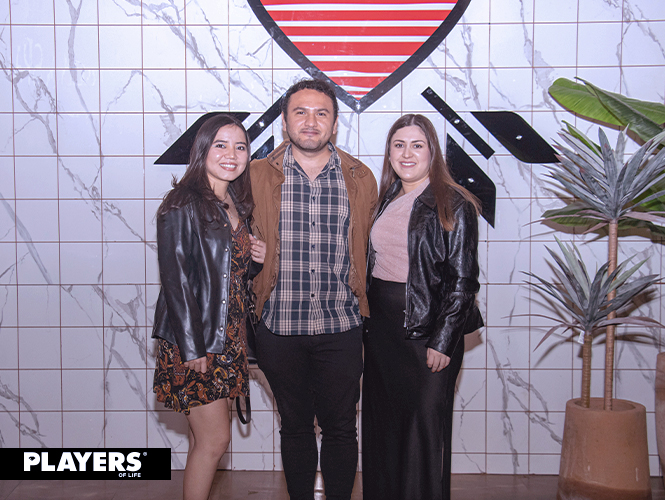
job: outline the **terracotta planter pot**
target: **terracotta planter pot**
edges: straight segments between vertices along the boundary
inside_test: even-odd
[[[661,465],[661,469],[665,471],[665,352],[657,355],[656,379],[655,386],[655,401],[656,431],[658,450]]]
[[[603,411],[603,398],[592,398],[590,408],[582,408],[579,399],[569,400],[566,405],[565,420],[557,500],[651,500],[650,473],[649,469],[646,424],[646,410],[643,405],[625,400],[613,399],[613,411]]]

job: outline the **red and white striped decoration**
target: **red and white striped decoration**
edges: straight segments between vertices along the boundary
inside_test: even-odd
[[[357,99],[361,98],[384,80],[408,59],[437,30],[456,4],[457,0],[335,0],[261,0],[262,4],[274,21],[295,46],[317,67],[333,81]]]

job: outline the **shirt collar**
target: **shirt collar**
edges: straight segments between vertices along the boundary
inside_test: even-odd
[[[339,169],[341,165],[341,159],[334,145],[330,142],[326,145],[331,153],[331,155],[327,163],[324,167],[320,175],[327,175],[331,169]],[[292,152],[292,144],[289,143],[285,150],[283,161],[283,168],[289,168],[299,170],[304,175],[302,168],[295,159]]]

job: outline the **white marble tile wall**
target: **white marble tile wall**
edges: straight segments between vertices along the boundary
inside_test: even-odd
[[[204,112],[219,110],[248,111],[250,124],[304,73],[273,41],[244,0],[0,0],[0,447],[162,447],[172,447],[174,469],[184,466],[187,448],[185,419],[155,403],[151,388],[155,346],[149,335],[158,289],[154,213],[171,180],[184,166],[155,166],[152,162]],[[478,297],[488,326],[468,338],[456,403],[452,470],[473,473],[558,473],[565,401],[579,394],[581,363],[577,346],[552,339],[534,352],[547,321],[509,315],[541,312],[543,306],[523,284],[522,270],[548,275],[545,247],[553,245],[555,232],[540,224],[528,224],[558,202],[543,184],[543,167],[522,164],[509,154],[469,113],[474,110],[518,111],[547,140],[553,139],[565,119],[594,134],[597,127],[562,110],[546,93],[555,78],[580,76],[610,90],[657,102],[665,101],[665,3],[661,0],[471,0],[468,10],[444,42],[409,76],[359,116],[342,103],[337,145],[362,159],[378,173],[387,128],[403,112],[424,112],[437,124],[442,139],[449,132],[495,182],[497,189],[496,228],[481,223],[482,289]],[[221,465],[235,469],[280,469],[278,417],[267,383],[259,371],[252,372],[253,422],[245,428],[234,417],[232,443]],[[617,351],[616,396],[635,400],[647,406],[652,473],[658,473],[654,428],[654,369],[661,338],[657,335],[640,343],[620,343]],[[483,159],[419,95],[429,85],[497,150],[490,160]],[[649,271],[663,273],[662,244],[630,236],[622,241],[621,252],[649,257]],[[563,239],[584,241],[583,254],[600,262],[606,253],[604,239],[565,235]],[[593,393],[600,396],[603,345],[594,347]],[[274,133],[277,144],[282,139],[279,119],[254,143],[259,146]],[[661,298],[641,307],[656,319],[663,320]]]

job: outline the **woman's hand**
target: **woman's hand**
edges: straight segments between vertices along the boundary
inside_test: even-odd
[[[253,261],[260,264],[264,264],[266,253],[266,243],[258,239],[252,235],[250,235],[251,250],[251,254]]]
[[[192,360],[184,362],[183,365],[187,368],[196,372],[202,373],[206,373],[207,364],[207,360],[206,356]]]
[[[431,369],[432,373],[438,372],[442,370],[447,367],[450,362],[450,358],[444,354],[431,348],[427,348],[427,366]]]

